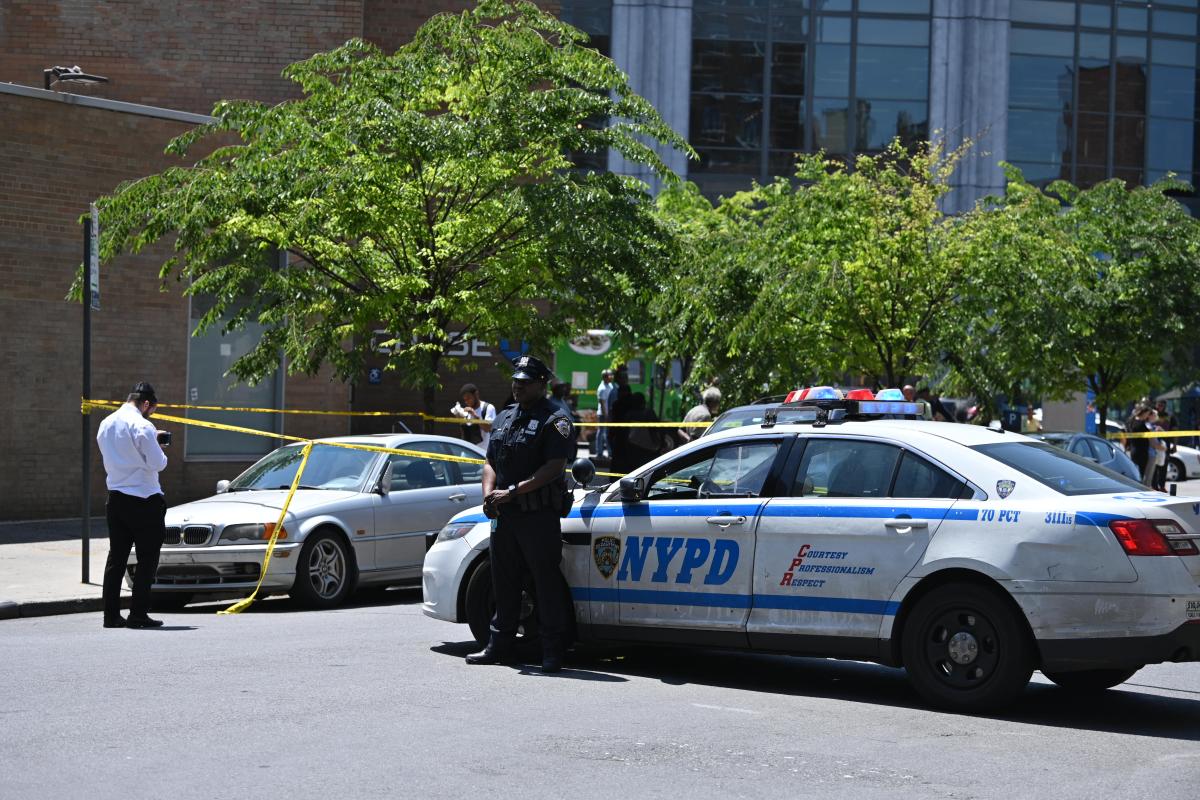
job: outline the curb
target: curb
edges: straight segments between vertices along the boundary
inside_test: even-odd
[[[103,611],[103,599],[98,597],[74,598],[58,600],[21,602],[0,601],[0,620],[96,612]],[[121,596],[121,609],[128,609],[130,598],[127,596]]]

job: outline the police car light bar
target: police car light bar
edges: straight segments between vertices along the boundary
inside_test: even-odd
[[[863,415],[908,415],[923,416],[925,403],[921,401],[881,401],[877,400],[867,401],[857,401],[857,413]]]
[[[809,398],[787,402],[768,410],[764,414],[763,427],[772,427],[778,423],[779,412],[787,409],[789,413],[788,423],[800,423],[811,422],[818,426],[839,422],[849,418],[880,417],[898,417],[921,418],[925,416],[926,404],[922,401],[858,400],[834,399],[817,399]],[[812,409],[813,416],[796,414],[801,409]]]

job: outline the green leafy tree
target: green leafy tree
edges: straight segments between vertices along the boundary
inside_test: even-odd
[[[984,198],[973,210],[955,220],[949,257],[965,265],[953,302],[943,306],[939,327],[941,358],[950,370],[942,386],[947,393],[976,397],[983,422],[998,417],[1000,397],[1014,404],[1050,399],[1067,399],[1082,383],[1082,375],[1074,351],[1070,320],[1078,302],[1076,279],[1081,257],[1078,244],[1061,223],[1062,203],[1025,181],[1019,170],[1005,164],[1007,182],[1003,196]]]
[[[663,336],[686,331],[677,348],[693,352],[696,362],[721,375],[736,400],[764,391],[781,392],[816,379],[836,382],[842,374],[861,375],[881,385],[897,386],[907,378],[932,373],[941,353],[943,308],[954,300],[968,268],[949,245],[955,225],[941,214],[937,201],[947,190],[945,180],[959,157],[928,146],[909,151],[896,140],[883,154],[857,157],[853,170],[820,154],[798,156],[795,178],[782,178],[726,199],[705,215],[721,223],[680,230],[685,261],[676,265],[678,281],[690,287],[688,295],[721,290],[714,296],[705,293],[704,308],[661,307],[656,321]],[[660,212],[670,219],[673,208],[660,202]]]
[[[302,89],[301,98],[271,106],[253,102],[221,102],[214,108],[215,121],[176,138],[167,149],[182,158],[194,148],[210,151],[195,163],[123,185],[101,203],[103,259],[171,238],[176,253],[161,266],[161,278],[181,278],[187,294],[208,295],[214,302],[198,329],[218,324],[233,330],[254,319],[267,329],[257,347],[234,363],[232,373],[251,383],[274,371],[282,352],[290,371],[314,373],[326,363],[343,379],[357,376],[374,345],[389,347],[388,365],[407,385],[423,388],[429,412],[446,350],[467,338],[522,337],[540,344],[571,329],[571,320],[598,320],[611,327],[625,328],[640,287],[656,283],[654,271],[669,247],[644,184],[624,176],[576,171],[572,155],[614,150],[667,180],[673,176],[651,146],[654,142],[691,151],[609,60],[588,47],[585,35],[525,2],[486,1],[460,15],[436,15],[421,27],[412,42],[390,56],[359,40],[287,67],[284,74]],[[268,254],[286,252],[287,268],[279,268]],[[371,342],[377,328],[391,332],[389,340]]]
[[[1080,263],[1070,293],[1071,349],[1088,386],[1095,394],[1102,427],[1110,408],[1128,404],[1159,385],[1195,381],[1198,372],[1191,356],[1200,322],[1200,224],[1169,192],[1190,191],[1190,186],[1169,176],[1147,187],[1128,189],[1120,179],[1105,181],[1083,191],[1064,181],[1053,183],[1048,190],[1061,197],[1067,206],[1059,218],[1063,229],[1077,245]]]

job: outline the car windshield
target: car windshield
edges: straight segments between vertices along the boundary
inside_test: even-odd
[[[706,431],[704,435],[710,434],[729,429],[762,424],[765,412],[774,406],[762,406],[736,409],[732,409],[720,415]],[[811,410],[803,409],[788,409],[780,408],[777,418],[777,423],[786,423],[805,417],[811,417]]]
[[[976,446],[972,448],[1012,468],[1065,495],[1103,494],[1146,489],[1143,485],[1094,462],[1043,442],[1011,442]]]
[[[354,490],[364,481],[367,471],[378,455],[374,452],[350,449],[317,444],[312,450],[301,479],[302,488],[333,490]],[[289,445],[273,451],[232,481],[228,491],[283,489],[289,488],[295,476],[303,454],[303,445]]]
[[[1025,434],[1033,438],[1044,441],[1057,447],[1065,449],[1069,442],[1070,436],[1036,433],[1031,434]]]

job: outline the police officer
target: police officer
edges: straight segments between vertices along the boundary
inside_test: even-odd
[[[531,574],[536,594],[543,650],[542,671],[555,673],[561,669],[568,618],[567,587],[560,571],[562,552],[560,516],[570,505],[564,473],[568,457],[572,456],[573,426],[569,417],[546,397],[546,387],[552,371],[538,358],[523,356],[513,362],[512,391],[516,403],[497,414],[492,429],[482,481],[485,513],[494,520],[490,544],[490,564],[496,606],[488,645],[483,651],[466,656],[469,664],[511,663],[520,615],[523,572]]]

